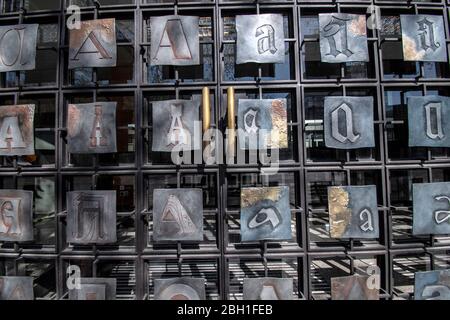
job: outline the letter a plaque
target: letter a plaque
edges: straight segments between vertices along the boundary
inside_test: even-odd
[[[38,24],[20,24],[22,25],[0,26],[0,72],[31,70],[35,69],[36,48],[37,38]]]
[[[35,107],[34,105],[12,105],[8,106],[0,106],[0,156],[11,156],[34,155],[35,151],[34,146],[34,125],[33,127]]]

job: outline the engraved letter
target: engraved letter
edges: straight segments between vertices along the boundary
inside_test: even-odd
[[[361,221],[366,221],[361,225],[360,226],[361,230],[365,232],[374,230],[372,220],[372,214],[368,209],[364,209],[364,210],[360,212],[359,217]]]
[[[2,126],[0,129],[0,149],[7,149],[10,153],[13,149],[20,148],[25,148],[26,144],[23,139],[21,131],[19,125],[19,121],[17,116],[12,116],[10,117],[5,117],[3,120]]]
[[[256,29],[256,32],[255,37],[258,37],[265,34],[268,34],[263,37],[259,38],[257,43],[258,51],[259,54],[262,54],[268,51],[272,54],[275,54],[278,50],[275,45],[275,31],[272,25],[268,24],[264,24]]]
[[[94,31],[91,31],[82,44],[74,56],[72,60],[79,60],[78,56],[81,54],[100,54],[100,59],[113,59],[113,58],[107,51],[98,39],[97,37],[94,33]]]
[[[445,135],[444,135],[442,127],[442,103],[438,102],[432,102],[425,105],[426,115],[426,133],[429,138],[434,140],[439,139],[443,139]]]
[[[171,104],[171,115],[172,119],[171,124],[169,131],[167,135],[167,145],[187,145],[189,142],[189,136],[190,134],[188,130],[184,128],[182,120],[182,110],[183,104]]]
[[[244,118],[244,127],[246,132],[251,134],[255,134],[257,133],[259,128],[257,127],[256,123],[256,119],[258,111],[251,109],[250,109],[245,113]]]
[[[332,124],[331,122],[332,130],[332,136],[337,140],[342,143],[349,141],[353,143],[357,141],[360,137],[360,135],[354,133],[353,126],[353,113],[351,108],[345,103],[343,103],[331,113],[332,119]],[[343,113],[345,117],[345,123],[346,125],[345,132],[343,135],[340,129],[340,123],[339,119],[340,117],[340,113]]]
[[[329,43],[330,49],[329,55],[336,57],[340,54],[343,54],[349,57],[354,53],[348,48],[347,20],[348,22],[349,20],[342,19],[332,16],[331,20],[323,29],[324,33],[324,37],[326,37]]]
[[[102,106],[100,105],[96,105],[95,108],[95,117],[92,128],[90,138],[90,147],[94,147],[93,148],[107,145],[107,139],[103,132],[102,117]]]
[[[166,51],[160,51],[161,48],[169,48],[172,55],[174,59],[181,59],[190,60],[192,59],[192,55],[184,29],[182,23],[181,19],[169,19],[166,23],[162,36],[159,42],[158,49],[155,54],[154,59],[158,59],[159,54],[169,53]]]
[[[434,28],[434,24],[426,18],[422,20],[417,22],[419,26],[419,30],[420,44],[423,50],[426,50],[431,49],[432,51],[436,51],[441,45],[438,41],[437,43],[435,39]]]
[[[6,66],[10,67],[15,65],[19,61],[23,65],[27,63],[22,61],[22,50],[23,46],[24,38],[25,27],[21,27],[17,28],[10,29],[4,33],[0,40],[0,55],[1,63]],[[4,42],[8,43],[5,47]],[[15,42],[11,41],[15,40]]]
[[[439,210],[434,212],[434,217],[435,221],[437,224],[441,224],[447,221],[449,221],[450,223],[450,211],[446,210]],[[450,197],[444,196],[438,196],[434,198],[438,201],[444,200],[447,200],[450,204]],[[441,215],[443,216],[441,219]]]

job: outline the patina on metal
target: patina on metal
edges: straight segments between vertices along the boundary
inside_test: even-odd
[[[238,104],[238,129],[238,140],[240,149],[253,150],[270,148],[271,149],[280,149],[288,147],[287,122],[287,103],[286,99],[239,99]]]
[[[324,104],[324,132],[325,144],[328,148],[345,149],[372,148],[375,147],[374,120],[373,101],[373,97],[359,97],[337,96],[335,97],[325,97]]]
[[[115,67],[117,63],[117,48],[116,41],[115,18],[105,19],[82,21],[80,29],[73,29],[69,31],[69,55],[68,68],[70,69],[88,67]]]
[[[29,277],[23,276],[25,277],[13,276],[0,276],[0,300],[34,300],[33,283],[33,277]]]
[[[450,234],[450,182],[439,182],[435,183],[427,183],[413,184],[413,235],[426,235],[430,234],[437,235],[445,235]]]
[[[283,278],[265,277],[263,278],[245,278],[243,284],[243,300],[293,300],[293,278]]]
[[[439,15],[400,15],[402,33],[403,55],[405,61],[418,61],[441,62],[447,62],[447,48],[443,17]]]
[[[199,278],[180,277],[182,278],[160,279],[155,279],[154,282],[154,300],[206,300],[205,285],[205,279]]]
[[[328,63],[363,62],[369,62],[367,35],[366,20],[366,15],[360,15],[341,13],[319,14],[320,42],[321,61]]]
[[[67,192],[67,242],[75,244],[105,244],[117,242],[116,229],[116,191],[96,191],[77,191]]]
[[[98,277],[96,278],[80,278],[80,288],[78,289],[74,288],[69,290],[69,300],[116,300],[116,294],[117,280],[114,278],[102,278]]]
[[[33,191],[13,190],[8,190],[4,189],[0,191],[0,241],[11,242],[25,242],[34,240],[33,223]]]
[[[155,189],[153,193],[153,241],[203,241],[203,194],[201,189],[183,189]]]
[[[379,237],[379,223],[377,201],[376,186],[340,186],[338,187],[328,187],[328,194],[329,219],[330,227],[330,235],[332,238],[343,239],[355,238],[356,239],[372,239]]]
[[[200,65],[199,23],[199,17],[194,16],[190,16],[168,15],[170,16],[150,17],[151,44],[150,55],[150,65],[172,65],[177,66]]]
[[[11,156],[34,155],[35,151],[34,146],[34,121],[35,105],[9,105],[7,106],[0,106],[0,156]]]
[[[69,104],[67,115],[67,148],[69,153],[77,154],[104,153],[112,153],[117,152],[116,129],[116,102],[95,102],[97,103],[79,104]]]
[[[409,139],[409,147],[450,147],[450,98],[448,97],[433,95],[422,97],[408,97],[408,117]]]
[[[240,217],[241,241],[246,242],[266,240],[288,240],[292,238],[291,229],[291,215],[289,203],[289,187],[285,186],[280,186],[276,187],[263,187],[241,188],[241,208]]]
[[[415,274],[414,297],[415,300],[450,300],[450,270],[434,270],[436,271],[416,272]]]
[[[369,276],[354,275],[343,277],[331,278],[331,296],[332,300],[379,300],[379,289],[373,288],[374,289],[369,288],[367,284],[369,279]]]
[[[36,52],[38,24],[18,24],[20,25],[0,26],[0,72],[31,70],[35,69]]]
[[[282,14],[260,14],[256,15],[236,15],[237,48],[236,57],[236,64],[240,64],[252,62],[255,63],[284,63],[285,59],[285,50],[283,19]]]

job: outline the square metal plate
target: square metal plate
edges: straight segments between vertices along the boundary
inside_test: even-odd
[[[293,278],[280,278],[266,277],[264,278],[244,278],[243,289],[243,300],[293,300]]]
[[[205,285],[205,279],[199,278],[195,278],[181,277],[183,278],[159,279],[154,280],[155,289],[155,293],[154,300],[206,300]]]
[[[38,24],[18,24],[20,25],[0,26],[0,72],[18,71],[27,70],[35,70],[36,51],[37,43]]]
[[[415,273],[414,298],[416,300],[450,300],[450,270],[436,270],[434,271],[419,272]]]
[[[33,283],[33,277],[26,277],[4,276],[0,276],[0,300],[34,300]]]
[[[33,155],[35,154],[34,143],[34,121],[35,105],[9,105],[7,106],[0,106],[0,156],[12,156]]]
[[[331,278],[331,294],[332,300],[379,300],[379,289],[370,289],[367,285],[368,279],[369,281],[369,276],[354,275],[343,277]]]
[[[117,280],[114,278],[80,278],[81,289],[73,289],[69,290],[69,300],[115,300],[116,298],[116,294]],[[96,293],[96,299],[94,299],[94,295],[89,296],[91,299],[85,299],[89,297],[84,294],[89,292]]]
[[[33,191],[13,190],[8,190],[4,189],[0,191],[0,241],[11,242],[23,242],[32,241],[34,237],[33,222]]]

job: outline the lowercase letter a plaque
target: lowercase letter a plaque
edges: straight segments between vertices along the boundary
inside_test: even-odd
[[[205,289],[205,279],[200,278],[196,278],[180,277],[182,278],[160,279],[155,279],[155,300],[205,300],[206,296]]]
[[[150,57],[150,65],[170,65],[179,66],[200,65],[199,22],[199,17],[191,16],[187,16],[169,15],[171,16],[150,17],[151,40]]]
[[[416,300],[450,300],[450,270],[436,270],[434,271],[419,272],[415,273],[414,298]]]
[[[0,190],[0,241],[13,242],[24,242],[33,240],[33,191],[13,190]]]
[[[330,14],[319,14],[320,42],[321,61],[328,63],[363,62],[369,62],[367,38],[366,17],[363,15],[359,15],[339,13],[334,13]]]
[[[379,289],[370,289],[367,284],[370,276],[353,275],[344,277],[331,278],[331,296],[332,300],[379,300]]]
[[[98,20],[82,21],[80,29],[71,29],[69,35],[69,59],[68,68],[70,69],[88,67],[115,67],[117,62],[116,30],[115,29],[115,19],[102,19]]]
[[[447,62],[447,46],[445,36],[444,22],[442,16],[432,15],[401,15],[402,42],[403,46],[403,55],[405,61],[418,61],[441,62]]]
[[[67,125],[67,132],[68,152],[76,154],[101,153],[113,153],[117,151],[116,132],[116,102],[96,102],[98,103],[78,104],[69,104],[68,108]]]
[[[237,45],[236,64],[241,64],[250,62],[259,63],[284,63],[285,59],[285,44],[284,39],[283,16],[279,14],[261,14],[257,15],[240,15],[236,16]]]
[[[73,191],[67,193],[67,242],[75,244],[105,244],[117,242],[116,229],[116,191]]]
[[[69,300],[116,300],[116,294],[117,280],[113,278],[80,278],[80,288],[70,289],[69,292]]]
[[[243,300],[293,300],[293,278],[280,278],[266,277],[264,278],[245,278],[243,286]]]
[[[33,283],[33,277],[27,277],[5,276],[0,276],[0,300],[34,300]]]
[[[11,156],[34,155],[35,151],[34,146],[34,119],[35,105],[11,105],[9,106],[0,106],[0,156]]]
[[[243,188],[241,191],[241,211],[240,215],[241,233],[241,241],[246,242],[266,240],[288,240],[292,238],[291,229],[291,215],[289,203],[289,187],[285,186],[277,187],[265,187]]]
[[[37,40],[38,24],[20,24],[22,25],[0,26],[0,72],[31,70],[35,70],[36,48]]]

